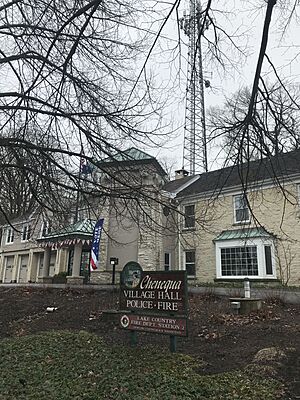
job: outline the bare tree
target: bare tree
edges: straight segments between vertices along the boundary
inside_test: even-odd
[[[247,116],[251,94],[249,88],[244,88],[239,91],[231,98],[226,100],[224,107],[213,107],[210,109],[209,116],[211,131],[211,136],[210,140],[218,140],[227,156],[229,162],[235,159],[240,152],[243,152],[243,158],[246,162],[251,159],[274,156],[284,152],[294,150],[299,147],[300,133],[300,111],[296,104],[299,102],[299,90],[294,86],[286,84],[284,88],[279,84],[278,85],[264,86],[265,90],[260,89],[257,96],[253,122],[249,127],[249,132],[247,138],[247,147],[243,148],[243,133],[238,124],[244,121]],[[236,126],[232,125],[235,120]]]
[[[57,186],[68,192],[86,189],[81,183],[86,177],[78,177],[79,159],[85,157],[92,165],[115,153],[126,144],[152,142],[159,144],[161,139],[157,133],[161,117],[155,113],[162,106],[151,90],[150,76],[137,76],[136,59],[143,55],[150,35],[151,13],[156,14],[146,3],[114,0],[106,2],[100,0],[84,1],[63,1],[41,0],[27,2],[16,0],[0,6],[0,74],[6,81],[0,95],[0,127],[1,169],[7,180],[18,176],[27,185],[24,190],[20,187],[23,197],[29,190],[37,202],[48,207],[53,206],[53,198],[49,201],[49,193],[55,193]],[[94,183],[93,194],[103,192],[101,184]],[[147,130],[145,122],[152,114],[152,120]],[[142,15],[145,22],[145,29],[139,25]],[[17,210],[2,210],[10,215]],[[127,181],[122,183],[130,186]],[[117,178],[122,181],[122,175]],[[37,191],[36,180],[39,186]]]
[[[0,72],[2,79],[0,98],[0,147],[5,157],[0,161],[0,167],[25,175],[29,190],[34,193],[35,189],[32,183],[36,178],[44,188],[36,193],[36,201],[50,207],[49,192],[56,193],[59,187],[66,193],[81,191],[83,195],[96,196],[118,196],[120,192],[95,180],[78,175],[79,161],[82,156],[91,164],[101,169],[102,164],[97,162],[112,155],[129,143],[158,145],[166,141],[166,129],[161,132],[161,109],[166,100],[156,90],[147,66],[154,50],[163,37],[163,29],[174,14],[179,22],[179,0],[170,3],[146,1],[92,0],[61,1],[57,0],[13,0],[0,6]],[[205,39],[209,56],[225,67],[232,61],[223,45],[225,40],[242,55],[241,51],[220,20],[226,15],[230,21],[230,14],[226,14],[222,8],[216,8],[213,1],[209,0],[202,5],[200,35]],[[247,115],[238,125],[242,133],[241,147],[245,147],[249,126],[254,125],[255,107],[259,90],[262,62],[265,56],[272,13],[277,1],[268,0],[262,42]],[[128,180],[128,174],[117,173],[113,178],[126,189],[124,196],[147,196]],[[7,154],[18,154],[17,161],[6,163],[5,158]],[[15,135],[11,129],[17,120],[21,134]],[[180,50],[179,38],[172,51]],[[28,135],[30,125],[36,127],[32,135]],[[208,23],[212,27],[209,34],[204,30]],[[292,8],[291,16],[296,13]],[[48,137],[55,139],[48,142]]]

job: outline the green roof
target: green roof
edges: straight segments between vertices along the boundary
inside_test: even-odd
[[[88,238],[92,237],[94,228],[96,221],[88,219],[84,219],[84,220],[76,222],[75,224],[69,225],[59,230],[55,231],[52,232],[40,239],[41,240],[57,239],[64,238],[68,237],[68,238],[72,237],[72,238],[76,237],[80,238],[84,237],[88,237]]]
[[[136,148],[133,147],[126,150],[122,151],[119,152],[114,155],[104,159],[103,161],[106,162],[112,162],[119,161],[117,162],[130,161],[137,161],[141,160],[154,159],[154,157]]]
[[[221,232],[214,240],[214,241],[235,240],[249,239],[254,238],[263,237],[270,238],[272,235],[265,230],[266,229],[259,227],[261,228],[248,228],[233,230],[226,230]]]

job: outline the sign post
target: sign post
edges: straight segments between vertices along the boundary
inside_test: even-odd
[[[143,271],[140,265],[135,262],[129,262],[124,266],[121,276],[121,281],[119,305],[122,311],[120,319],[120,326],[124,329],[131,330],[131,345],[135,341],[133,337],[133,332],[142,331],[155,333],[166,334],[170,336],[170,349],[172,352],[176,351],[176,346],[177,336],[187,336],[187,305],[188,301],[187,292],[187,280],[185,271]]]
[[[111,264],[113,269],[112,270],[112,285],[116,284],[115,283],[115,279],[116,265],[118,265],[118,260],[119,262],[118,258],[112,257],[110,259],[110,264]]]

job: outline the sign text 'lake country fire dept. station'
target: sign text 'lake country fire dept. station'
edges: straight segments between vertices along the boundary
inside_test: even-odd
[[[121,277],[120,298],[119,302],[120,308],[124,313],[120,319],[121,328],[138,331],[145,331],[180,336],[187,336],[187,296],[186,271],[143,271],[139,264],[135,262],[130,262],[125,265]]]

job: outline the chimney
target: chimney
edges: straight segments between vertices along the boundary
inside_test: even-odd
[[[176,179],[181,179],[189,175],[188,171],[183,168],[179,170],[176,170],[175,173],[175,179],[178,180]]]

